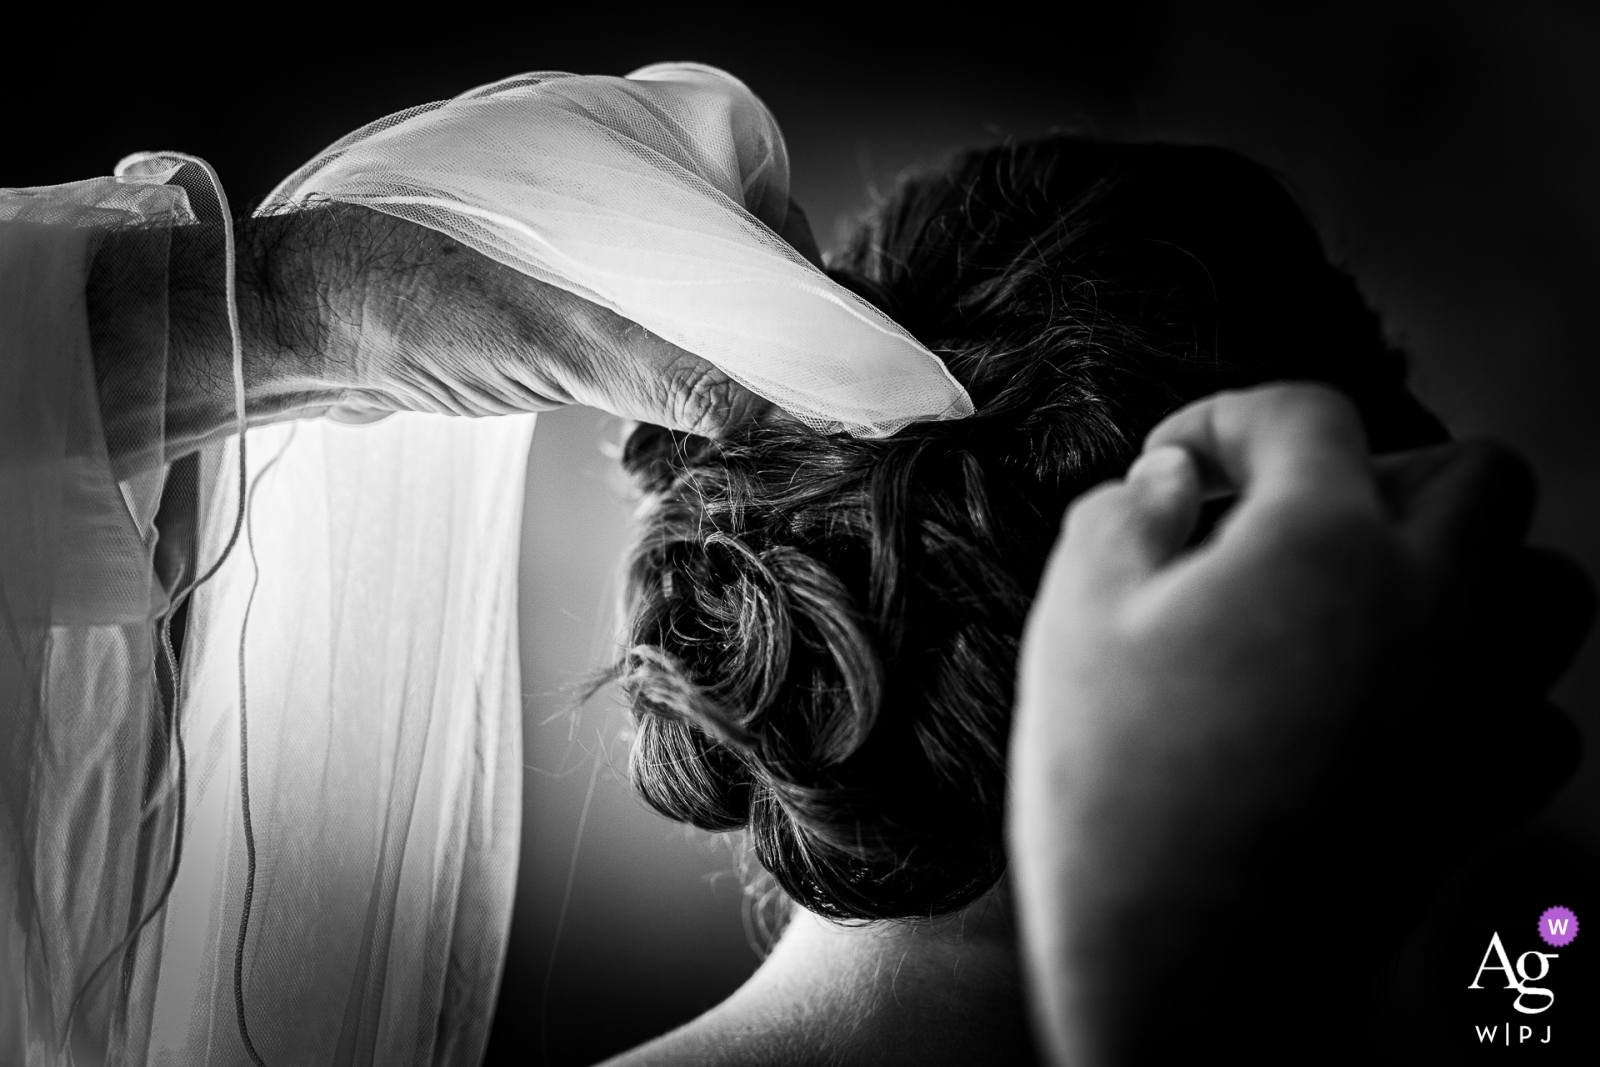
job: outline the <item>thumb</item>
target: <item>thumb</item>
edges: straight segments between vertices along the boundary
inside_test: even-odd
[[[1132,465],[1122,483],[1110,483],[1082,497],[1068,512],[1065,535],[1057,554],[1066,556],[1065,566],[1080,572],[1080,577],[1094,585],[1123,587],[1140,582],[1169,562],[1185,546],[1198,521],[1203,490],[1199,467],[1188,450],[1177,446],[1159,446],[1146,452]]]
[[[1531,467],[1513,452],[1487,441],[1468,441],[1382,458],[1375,463],[1391,513],[1421,559],[1448,573],[1461,574],[1481,570],[1487,560],[1504,556],[1523,542],[1532,517],[1537,491]]]

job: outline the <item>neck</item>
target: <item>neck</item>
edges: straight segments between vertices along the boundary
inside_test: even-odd
[[[625,1056],[616,1067],[649,1067],[682,1063],[787,1065],[818,1064],[1026,1064],[1036,1061],[1029,1030],[1009,892],[1004,884],[962,912],[935,924],[879,923],[845,926],[799,910],[769,957],[749,981],[724,1003],[688,1025]]]

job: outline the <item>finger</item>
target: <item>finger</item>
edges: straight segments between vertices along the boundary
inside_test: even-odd
[[[1141,581],[1182,551],[1198,520],[1202,499],[1202,484],[1199,469],[1186,450],[1176,447],[1162,447],[1147,452],[1131,467],[1122,483],[1111,483],[1080,498],[1068,512],[1061,549],[1092,582],[1122,585]]]
[[[1190,450],[1199,464],[1209,493],[1240,492],[1242,509],[1258,504],[1291,501],[1327,508],[1353,508],[1379,515],[1381,509],[1359,418],[1352,404],[1337,392],[1319,385],[1277,384],[1239,392],[1224,392],[1199,400],[1164,420],[1147,437],[1146,450],[1173,444]]]
[[[1373,471],[1378,482],[1380,495],[1392,518],[1397,522],[1405,521],[1414,510],[1413,500],[1422,484],[1431,477],[1448,461],[1452,443],[1375,456],[1372,460]]]
[[[1461,442],[1375,461],[1388,506],[1404,538],[1427,564],[1446,573],[1459,573],[1480,567],[1493,554],[1507,552],[1523,540],[1534,509],[1536,486],[1530,467],[1511,451],[1489,442]]]

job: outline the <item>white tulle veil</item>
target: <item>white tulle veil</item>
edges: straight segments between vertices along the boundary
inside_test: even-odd
[[[106,485],[74,475],[70,443],[46,456],[0,418],[0,445],[23,459],[0,468],[0,491],[36,502],[50,485],[90,486],[24,530],[0,526],[14,555],[0,559],[1,610],[17,651],[0,656],[4,767],[33,784],[0,786],[9,833],[0,843],[0,875],[11,879],[0,950],[27,964],[0,981],[0,1050],[28,1065],[97,1062],[150,1065],[475,1064],[482,1057],[504,952],[519,842],[521,756],[516,574],[524,473],[534,416],[476,419],[400,413],[368,427],[325,420],[262,426],[205,454],[199,559],[226,561],[194,595],[179,709],[186,772],[180,827],[171,760],[151,760],[150,649],[166,599],[147,574],[157,483]],[[971,403],[940,362],[899,327],[829,279],[777,236],[789,204],[787,150],[773,117],[742,83],[713,67],[653,65],[625,78],[527,74],[380,120],[342,139],[285,180],[259,210],[298,211],[325,199],[362,204],[430,227],[522,272],[600,303],[709,361],[821,431],[884,435],[912,421],[968,415]],[[23,328],[22,294],[0,291],[13,319],[0,321],[0,403],[17,413],[44,390],[60,396],[51,441],[94,436],[72,419],[94,407],[81,309],[57,308],[55,340]],[[131,537],[118,616],[103,595],[81,619],[63,608],[72,544],[39,539],[104,510],[98,527]],[[132,158],[79,208],[141,196],[139,225],[179,225],[193,216],[168,179],[183,160],[158,154]],[[31,272],[82,270],[83,247],[39,253],[50,218],[0,220],[0,281],[11,284],[4,257],[33,256]],[[22,344],[76,353],[30,384]],[[108,947],[121,952],[108,972],[89,973]],[[134,923],[144,904],[164,899],[150,923]],[[56,848],[49,875],[31,859]],[[44,684],[77,671],[80,685]]]

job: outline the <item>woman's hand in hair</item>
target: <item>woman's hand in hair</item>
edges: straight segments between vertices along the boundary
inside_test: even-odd
[[[1576,733],[1542,699],[1586,630],[1593,595],[1571,564],[1522,546],[1535,495],[1527,467],[1502,448],[1459,444],[1371,461],[1354,408],[1323,387],[1276,386],[1206,398],[1157,427],[1125,480],[1088,493],[1071,508],[1025,634],[1013,744],[1010,841],[1041,1035],[1056,1062],[1082,1067],[1158,1060],[1182,1048],[1226,1047],[1230,1062],[1285,1062],[1287,1040],[1298,1063],[1346,1058],[1373,1014],[1367,1006],[1397,941],[1440,877],[1487,833],[1547,800],[1576,763]],[[1237,497],[1221,523],[1196,545],[1204,500]]]

